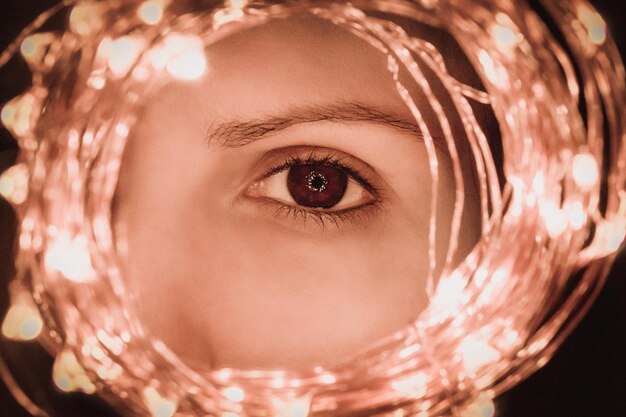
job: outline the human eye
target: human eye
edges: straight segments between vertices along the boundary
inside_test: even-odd
[[[311,219],[321,226],[325,226],[329,222],[337,226],[350,222],[356,223],[366,221],[373,212],[382,205],[381,192],[374,170],[364,162],[355,157],[336,150],[324,148],[291,147],[272,151],[260,164],[262,174],[253,181],[246,191],[247,196],[259,202],[273,206],[277,215],[293,220],[307,221]]]

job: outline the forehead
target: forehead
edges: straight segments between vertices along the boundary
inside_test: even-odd
[[[335,102],[351,102],[365,104],[406,112],[404,104],[397,94],[384,56],[362,40],[329,22],[310,16],[302,16],[278,20],[233,35],[212,45],[207,48],[208,74],[199,83],[171,85],[160,94],[152,106],[164,110],[173,106],[178,109],[197,110],[218,117],[254,117],[300,105],[323,105]]]

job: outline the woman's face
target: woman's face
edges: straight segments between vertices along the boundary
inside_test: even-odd
[[[396,91],[384,56],[362,41],[328,23],[312,18],[289,18],[235,35],[207,48],[208,75],[198,83],[168,85],[149,101],[127,147],[116,200],[116,219],[119,236],[124,236],[128,247],[126,266],[129,286],[137,295],[137,309],[148,330],[191,364],[201,367],[307,367],[319,364],[330,365],[411,322],[425,308],[431,187],[428,154],[411,114]],[[451,164],[445,152],[438,150],[440,168],[437,260],[440,265],[445,257],[455,194]],[[479,221],[466,221],[461,232],[461,254],[466,254],[477,238]],[[475,214],[476,198],[470,192],[465,215]],[[426,106],[422,97],[417,106]]]

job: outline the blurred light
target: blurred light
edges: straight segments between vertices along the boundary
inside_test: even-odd
[[[427,384],[428,378],[425,373],[420,372],[420,373],[392,381],[390,385],[393,390],[405,396],[416,399],[424,397],[427,392]]]
[[[495,406],[494,402],[489,398],[483,395],[481,395],[476,401],[464,410],[463,410],[460,417],[494,417],[496,413]]]
[[[568,219],[567,214],[562,211],[553,201],[545,201],[541,203],[540,213],[543,219],[547,231],[550,237],[554,239],[556,238],[567,229],[568,223]]]
[[[173,59],[168,63],[167,68],[168,72],[176,79],[186,81],[192,81],[201,78],[206,69],[206,58],[203,51],[186,51],[186,52]]]
[[[582,153],[576,155],[573,160],[572,169],[573,178],[575,182],[581,189],[586,190],[592,189],[599,182],[599,171],[597,162],[594,156],[588,153]]]
[[[11,167],[0,175],[0,195],[12,204],[17,205],[24,203],[28,195],[28,183],[29,179],[28,174],[28,168],[24,162]]]
[[[585,4],[581,4],[578,8],[578,18],[581,22],[587,31],[587,34],[591,43],[597,45],[601,45],[606,41],[608,32],[606,23],[600,15]]]
[[[53,240],[46,252],[45,259],[46,266],[61,273],[67,279],[75,282],[82,283],[94,280],[97,276],[91,264],[91,258],[88,247],[88,242],[85,236],[79,235],[72,238],[68,232],[60,232]]]
[[[310,409],[310,400],[309,396],[305,396],[301,397],[282,398],[278,397],[272,398],[272,417],[308,417]]]
[[[499,49],[505,52],[509,52],[522,41],[523,37],[515,25],[508,16],[502,13],[498,13],[496,16],[496,22],[491,27],[491,35]]]
[[[223,395],[230,401],[236,403],[242,402],[245,398],[245,392],[239,387],[233,386],[227,388],[222,391]]]
[[[19,137],[25,135],[31,131],[31,119],[33,115],[36,99],[34,95],[30,93],[25,94],[17,97],[10,101],[4,106],[0,115],[0,119],[5,127],[15,135]]]
[[[84,36],[92,35],[101,30],[105,24],[102,16],[104,11],[104,5],[93,2],[88,3],[82,3],[75,6],[70,13],[69,22],[70,30],[79,35]]]
[[[444,277],[440,280],[434,295],[430,300],[430,304],[437,313],[437,320],[443,320],[457,313],[459,308],[467,299],[467,295],[465,291],[466,281],[464,277],[459,272],[455,270],[448,276]]]
[[[574,230],[578,230],[582,229],[585,224],[587,218],[587,214],[583,205],[581,201],[575,201],[568,205],[568,216],[569,224]]]
[[[324,374],[319,377],[319,381],[324,384],[334,384],[336,381],[336,377],[333,375],[329,373],[325,373],[327,374]]]
[[[177,403],[173,401],[163,397],[159,394],[157,390],[152,387],[146,387],[143,391],[144,400],[150,412],[152,417],[171,417],[175,414],[178,407]]]
[[[53,381],[58,388],[65,392],[75,392],[79,391],[87,394],[91,394],[95,393],[96,389],[95,385],[89,379],[84,369],[79,363],[74,354],[71,350],[65,349],[56,357],[53,368]]]
[[[138,38],[129,36],[124,36],[111,41],[109,46],[108,55],[108,67],[114,75],[119,78],[124,77],[136,62],[141,52],[144,43]]]
[[[138,10],[138,15],[141,20],[145,23],[149,25],[155,25],[159,23],[163,18],[164,8],[162,2],[154,0],[144,1],[139,7]]]
[[[2,334],[9,339],[17,341],[28,341],[36,339],[40,334],[43,328],[43,322],[38,310],[32,301],[30,302],[24,297],[19,297],[12,304],[7,313],[2,324]]]
[[[497,66],[493,59],[487,51],[483,49],[479,52],[478,57],[480,63],[482,67],[484,74],[491,83],[500,88],[509,88],[509,81],[508,74],[504,68]]]
[[[500,355],[499,351],[490,346],[486,341],[471,335],[466,337],[465,337],[458,349],[459,352],[462,356],[463,366],[466,373],[471,376],[474,376],[478,370],[485,366],[493,363],[499,360],[501,355]]]
[[[240,8],[226,8],[217,11],[213,17],[213,26],[214,30],[218,30],[221,27],[229,23],[235,22],[241,20],[245,15],[244,11]]]

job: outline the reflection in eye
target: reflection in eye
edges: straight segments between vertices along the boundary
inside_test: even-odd
[[[309,152],[305,157],[289,154],[282,161],[265,172],[248,190],[248,195],[276,204],[280,213],[306,218],[312,216],[321,223],[328,219],[336,223],[347,219],[351,216],[381,204],[379,190],[351,163],[353,158],[347,155],[339,155],[337,151],[325,150],[323,154]]]

